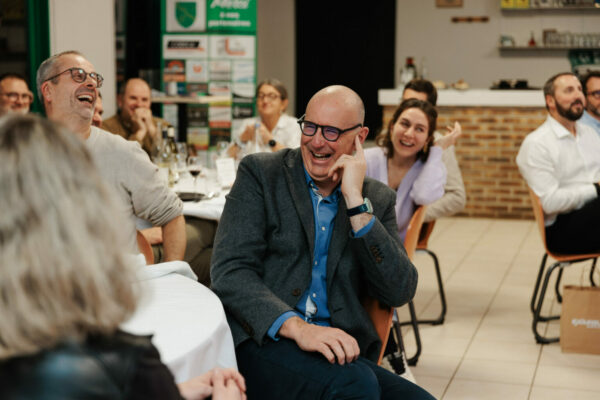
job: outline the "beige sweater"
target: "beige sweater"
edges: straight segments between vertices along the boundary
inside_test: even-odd
[[[442,160],[446,166],[447,174],[446,183],[444,187],[444,194],[442,198],[427,206],[425,218],[425,223],[446,216],[450,216],[462,211],[466,203],[466,196],[465,189],[460,169],[455,155],[454,146],[451,146],[443,151],[442,156]],[[435,132],[436,139],[442,136],[439,132]]]

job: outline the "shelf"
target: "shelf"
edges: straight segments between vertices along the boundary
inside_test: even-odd
[[[514,52],[564,52],[569,50],[573,50],[594,51],[600,50],[600,48],[596,47],[566,47],[550,46],[546,47],[542,46],[503,46],[499,47],[499,51]]]
[[[543,12],[558,13],[566,11],[567,12],[579,12],[600,11],[600,8],[592,6],[568,6],[566,7],[542,7],[520,8],[501,8],[501,12],[516,13]]]
[[[231,104],[232,100],[231,96],[200,96],[196,97],[182,96],[157,96],[152,98],[152,103],[177,104]]]

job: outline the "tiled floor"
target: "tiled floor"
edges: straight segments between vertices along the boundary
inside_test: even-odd
[[[558,343],[543,346],[535,343],[531,328],[532,314],[528,308],[543,249],[537,228],[533,221],[501,220],[464,218],[438,219],[428,247],[436,253],[440,261],[448,304],[448,309],[445,324],[436,326],[420,325],[423,350],[417,365],[410,368],[418,383],[439,399],[512,399],[600,399],[600,355],[563,354]],[[431,318],[439,313],[440,307],[433,265],[430,256],[418,252],[414,260],[420,275],[415,304],[419,317]],[[572,265],[564,271],[563,283],[589,285],[588,277],[590,264]],[[414,352],[415,342],[411,332],[405,330],[404,337],[409,358]],[[547,307],[556,313],[561,307],[554,299],[554,292],[549,290]],[[558,320],[541,327],[543,332],[558,335]],[[407,319],[408,314],[405,306],[401,310],[401,319]]]

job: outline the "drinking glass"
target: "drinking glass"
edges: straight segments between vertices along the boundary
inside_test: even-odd
[[[197,180],[202,170],[202,168],[201,163],[199,157],[195,156],[190,156],[187,160],[187,169],[194,179],[193,189],[196,193],[198,192],[197,187]]]
[[[188,154],[187,143],[178,142],[176,145],[177,152],[175,156],[176,160],[177,168],[180,176],[186,169],[186,161],[188,158]]]

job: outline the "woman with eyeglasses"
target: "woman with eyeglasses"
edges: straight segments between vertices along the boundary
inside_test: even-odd
[[[267,79],[259,83],[256,90],[256,104],[258,116],[243,120],[240,127],[234,131],[231,145],[228,151],[230,156],[240,158],[247,154],[259,152],[273,152],[285,148],[299,148],[301,135],[295,118],[284,113],[289,103],[287,91],[283,83],[276,79]]]
[[[42,117],[12,115],[0,119],[0,223],[0,400],[31,399],[206,399],[245,399],[245,383],[241,375],[233,369],[216,369],[177,385],[148,336],[136,336],[119,330],[120,325],[132,315],[137,306],[141,287],[135,286],[135,271],[131,268],[115,216],[117,212],[112,193],[102,180],[84,143],[74,134]]]
[[[433,135],[436,128],[437,111],[430,103],[416,99],[409,99],[402,102],[396,110],[386,130],[381,133],[376,139],[377,147],[364,150],[367,163],[366,175],[385,183],[397,192],[396,206],[396,214],[399,236],[404,240],[408,224],[417,206],[430,204],[443,196],[446,179],[446,169],[442,160],[442,150],[454,144],[461,133],[461,128],[458,123],[443,137],[434,142]]]

